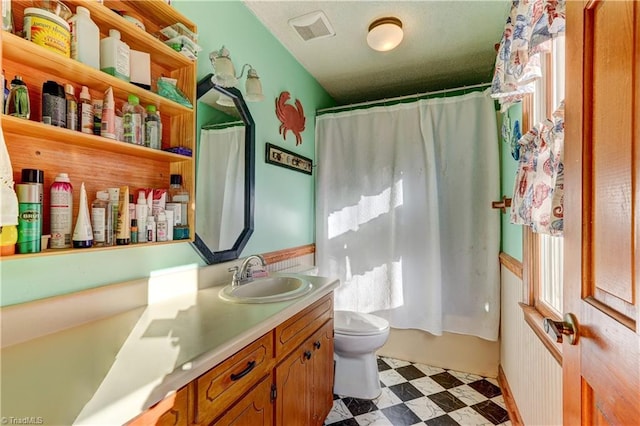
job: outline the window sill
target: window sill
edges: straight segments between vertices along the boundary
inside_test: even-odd
[[[544,318],[536,308],[532,306],[523,303],[519,303],[523,311],[524,319],[546,348],[551,354],[559,365],[562,366],[562,345],[554,340],[550,335],[545,332],[542,324]]]

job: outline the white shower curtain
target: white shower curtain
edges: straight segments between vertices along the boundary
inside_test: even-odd
[[[196,215],[199,219],[197,226],[198,235],[204,240],[212,251],[224,250],[232,248],[238,236],[244,227],[244,154],[245,126],[235,126],[221,129],[202,129],[201,133],[198,160],[196,197]]]
[[[443,331],[473,335],[490,340],[497,340],[499,320],[499,212],[491,208],[491,201],[499,198],[499,156],[494,103],[486,93],[474,92],[456,97],[440,98],[320,115],[316,122],[317,194],[317,263],[321,275],[341,278],[341,285],[335,292],[335,309],[373,313],[388,319],[392,327],[421,329],[440,336]]]

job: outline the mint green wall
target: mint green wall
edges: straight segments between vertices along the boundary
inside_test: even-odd
[[[522,225],[514,225],[509,222],[509,208],[506,213],[501,214],[501,250],[518,260],[522,261]],[[513,193],[513,187],[518,163],[511,155],[509,143],[501,136],[500,151],[501,173],[501,194],[511,199]],[[508,110],[512,130],[516,120],[519,120],[521,132],[522,130],[522,108],[521,104],[516,104]],[[502,119],[500,124],[502,126]]]
[[[264,142],[270,142],[314,160],[314,121],[315,109],[333,106],[333,100],[276,39],[267,31],[242,2],[178,1],[173,5],[198,25],[199,43],[203,48],[198,65],[198,78],[212,72],[207,53],[224,45],[230,50],[232,59],[237,67],[249,62],[256,68],[262,81],[265,99],[262,103],[250,103],[249,107],[256,123],[256,190],[255,231],[242,255],[270,251],[312,243],[314,239],[314,177],[264,163]],[[19,258],[0,261],[0,305],[5,306],[128,280],[147,277],[153,272],[184,265],[203,265],[202,261],[188,242],[170,245],[138,247],[97,251],[80,251],[72,254]],[[289,133],[285,142],[278,132],[279,123],[275,115],[275,98],[285,89],[302,102],[307,119],[302,144],[296,147],[294,137]]]

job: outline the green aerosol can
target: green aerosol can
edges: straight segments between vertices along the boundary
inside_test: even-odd
[[[42,205],[40,201],[40,190],[37,184],[29,183],[25,184],[16,184],[16,192],[19,204],[18,219],[18,226],[17,253],[21,254],[28,253],[37,253],[41,251],[41,233]]]

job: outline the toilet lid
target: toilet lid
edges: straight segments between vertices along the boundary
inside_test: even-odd
[[[334,330],[338,333],[350,335],[367,335],[376,334],[383,332],[389,328],[389,324],[387,320],[374,315],[350,311],[343,311],[337,310],[334,314]]]

